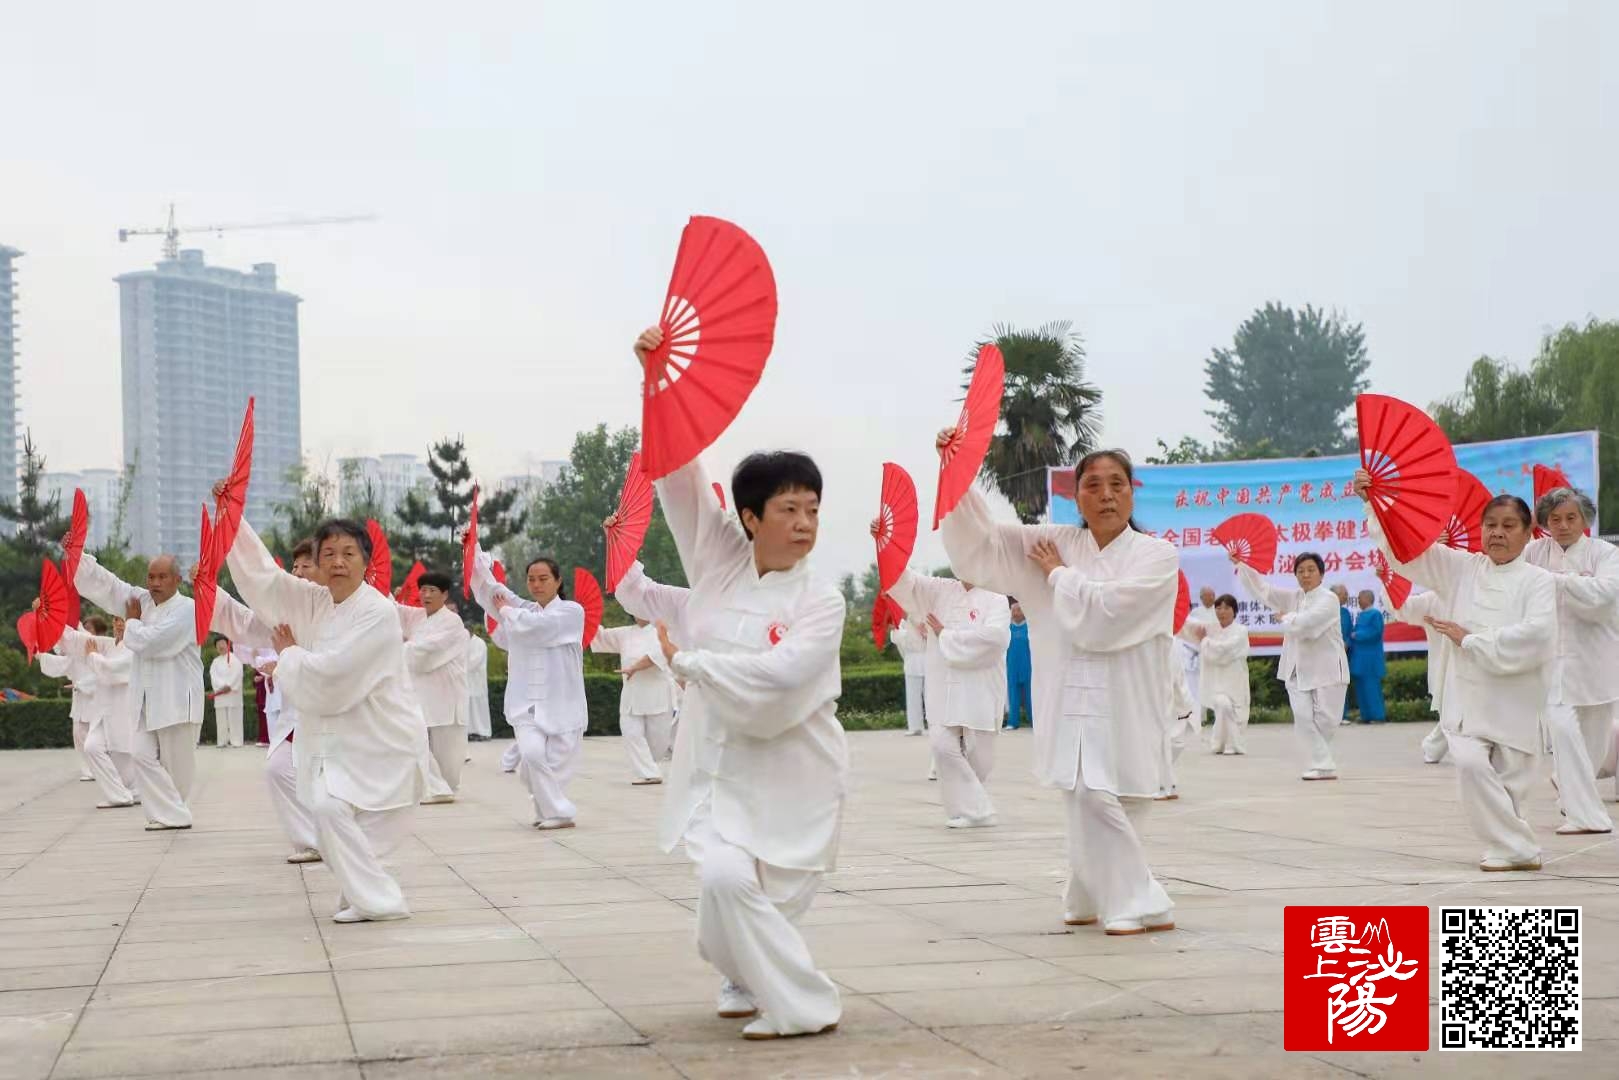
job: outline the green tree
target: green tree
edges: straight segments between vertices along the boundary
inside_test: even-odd
[[[1356,396],[1367,389],[1369,364],[1362,327],[1308,305],[1301,312],[1269,302],[1238,327],[1230,349],[1216,348],[1205,364],[1207,396],[1217,407],[1208,411],[1220,438],[1214,450],[1224,460],[1263,456],[1301,456],[1313,449],[1320,453],[1345,452],[1351,448],[1352,405]],[[1267,440],[1274,453],[1258,452]]]
[[[1171,465],[1203,463],[1214,460],[1212,450],[1204,443],[1190,436],[1184,436],[1175,447],[1169,447],[1162,438],[1155,440],[1158,450],[1157,454],[1146,456],[1145,463],[1151,465]]]
[[[612,432],[603,424],[577,434],[568,461],[557,480],[541,494],[531,515],[528,533],[521,541],[508,542],[504,548],[515,566],[543,554],[559,560],[567,576],[576,565],[590,570],[600,581],[605,575],[606,547],[601,522],[615,510],[629,462],[640,443],[638,430],[631,426]],[[673,538],[657,505],[639,556],[649,576],[666,584],[685,586],[686,582]]]
[[[16,500],[0,498],[0,517],[13,526],[8,542],[13,550],[36,561],[46,558],[57,559],[61,556],[60,542],[67,530],[68,520],[58,496],[46,496],[42,490],[45,460],[31,441],[31,432],[25,430],[23,443],[24,461],[18,487],[19,494]]]
[[[1002,352],[1006,372],[1000,419],[1005,432],[996,429],[981,474],[1008,498],[1023,523],[1039,522],[1047,510],[1047,467],[1071,465],[1093,448],[1099,435],[1101,390],[1084,379],[1085,354],[1082,340],[1069,321],[1055,321],[1029,331],[1001,324],[993,327],[989,338],[975,344],[968,358],[963,386],[968,386],[980,347],[993,342]]]
[[[432,479],[431,497],[416,491],[408,492],[395,513],[401,528],[398,542],[390,542],[396,557],[396,575],[404,572],[413,559],[456,576],[461,574],[461,537],[468,526],[474,485],[472,467],[465,450],[463,436],[441,439],[430,447],[427,463]],[[486,549],[500,545],[522,527],[523,515],[513,510],[518,491],[497,492],[487,487],[479,487],[479,544]]]
[[[1454,443],[1463,443],[1540,434],[1553,430],[1562,418],[1563,408],[1543,374],[1515,369],[1504,360],[1485,356],[1475,361],[1468,370],[1461,392],[1432,406],[1430,412]]]
[[[270,551],[285,562],[290,560],[292,548],[302,539],[312,537],[320,524],[333,516],[335,501],[334,484],[324,473],[301,463],[288,468],[284,477],[295,487],[292,497],[273,506],[274,524],[263,540]]]

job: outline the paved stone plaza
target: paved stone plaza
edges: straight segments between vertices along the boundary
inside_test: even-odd
[[[528,827],[525,793],[497,768],[501,743],[475,745],[458,804],[419,809],[414,838],[393,857],[416,916],[407,922],[336,926],[329,873],[289,865],[264,794],[260,750],[201,750],[192,832],[145,834],[138,809],[99,811],[68,750],[0,753],[0,1079],[188,1075],[257,1080],[520,1076],[771,1077],[1249,1077],[1559,1076],[1581,1067],[1612,1071],[1619,1045],[1619,847],[1605,837],[1558,837],[1549,784],[1536,788],[1533,818],[1548,847],[1545,873],[1489,876],[1475,871],[1478,848],[1459,817],[1451,769],[1420,764],[1418,725],[1342,729],[1340,783],[1300,783],[1289,728],[1253,728],[1248,757],[1215,759],[1192,749],[1182,760],[1182,801],[1157,807],[1146,835],[1152,862],[1177,902],[1177,932],[1109,939],[1095,926],[1064,932],[1059,901],[1064,865],[1060,798],[1029,780],[1030,735],[1003,734],[993,785],[1001,827],[953,833],[943,827],[922,741],[891,732],[852,734],[853,790],[839,870],[806,921],[816,958],[846,991],[843,1027],[829,1037],[746,1044],[712,1009],[718,978],[694,955],[694,877],[683,857],[659,855],[651,839],[661,789],[630,787],[616,739],[589,739],[575,791],[582,827],[544,836]],[[1582,904],[1585,912],[1585,1059],[1556,1054],[1285,1054],[1282,1050],[1281,910],[1285,903]]]

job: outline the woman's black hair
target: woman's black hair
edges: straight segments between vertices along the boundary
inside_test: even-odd
[[[1126,450],[1115,448],[1092,451],[1083,456],[1075,468],[1075,500],[1077,505],[1079,487],[1084,474],[1092,464],[1101,459],[1108,459],[1120,466],[1131,486],[1133,497],[1134,479],[1133,461]],[[1129,528],[1134,531],[1142,531],[1132,515],[1128,520]],[[1088,524],[1081,516],[1080,527],[1088,529]]]
[[[1526,529],[1532,527],[1533,519],[1529,506],[1523,499],[1515,495],[1507,494],[1502,494],[1494,497],[1486,506],[1480,519],[1480,523],[1491,509],[1504,506],[1513,509],[1520,518]]]
[[[339,536],[349,536],[356,541],[365,560],[369,562],[372,552],[371,540],[365,527],[352,519],[342,518],[332,518],[321,523],[317,528],[313,538],[317,558],[321,547],[327,539]]]
[[[97,636],[104,636],[109,632],[110,628],[106,619],[99,615],[91,615],[83,619],[83,625],[87,631]]]
[[[562,575],[560,563],[553,557],[541,555],[530,560],[525,568],[525,575],[535,564],[545,564],[559,583],[557,596],[562,599],[567,599],[566,583]]]
[[[1237,598],[1230,594],[1223,594],[1218,596],[1215,602],[1215,607],[1226,606],[1231,609],[1234,613],[1239,610]]]
[[[1313,561],[1317,567],[1318,571],[1324,576],[1325,572],[1324,562],[1322,558],[1319,554],[1312,552],[1302,553],[1295,557],[1293,565],[1296,573],[1297,568],[1300,563],[1308,561]]]
[[[434,587],[445,593],[450,593],[453,589],[453,582],[448,574],[438,571],[429,571],[422,574],[418,580],[418,587]]]
[[[823,489],[821,471],[807,454],[791,451],[769,451],[750,454],[735,467],[731,483],[733,501],[739,520],[744,509],[762,519],[768,500],[778,495],[795,491],[811,491],[819,500]]]

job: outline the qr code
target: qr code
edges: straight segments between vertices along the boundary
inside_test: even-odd
[[[1578,907],[1468,907],[1441,909],[1440,1048],[1444,1050],[1581,1050],[1582,909]]]

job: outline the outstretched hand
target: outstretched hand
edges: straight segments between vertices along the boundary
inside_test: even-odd
[[[1452,621],[1428,617],[1426,621],[1436,632],[1449,639],[1459,648],[1470,633],[1466,628]]]
[[[1052,572],[1065,566],[1055,543],[1049,539],[1040,539],[1028,554],[1028,558],[1040,566],[1044,575],[1049,577]]]
[[[138,598],[132,597],[126,601],[125,608],[125,616],[126,620],[137,620],[141,618],[142,612],[141,602]]]
[[[278,655],[285,650],[296,645],[297,643],[292,630],[288,624],[283,623],[275,627],[272,633],[272,646]]]
[[[939,620],[935,614],[929,613],[926,618],[926,623],[930,630],[937,634],[942,634],[945,628],[944,624]]]
[[[656,625],[660,647],[667,662],[672,663],[674,658],[680,650],[670,639],[667,626],[664,622],[660,621]]]

